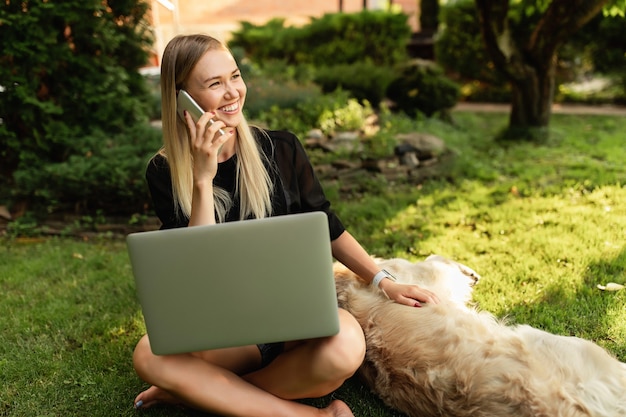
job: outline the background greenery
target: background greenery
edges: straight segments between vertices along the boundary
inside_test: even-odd
[[[0,36],[2,43],[0,54],[0,77],[2,88],[0,92],[0,201],[27,204],[40,215],[56,210],[71,210],[76,193],[73,186],[64,194],[64,182],[74,183],[72,175],[85,171],[83,167],[90,164],[105,165],[104,170],[113,172],[120,160],[111,158],[111,147],[118,158],[131,154],[135,158],[144,156],[139,145],[133,146],[145,134],[137,134],[137,126],[147,124],[148,92],[146,81],[137,70],[147,62],[152,35],[146,20],[147,3],[134,0],[120,0],[108,3],[96,0],[70,0],[61,2],[5,2],[0,9]],[[128,185],[125,180],[115,184],[101,184],[106,195],[121,200],[120,190]],[[87,211],[102,208],[97,201],[83,197],[78,200],[86,204],[78,210]],[[79,187],[99,187],[101,175],[79,183]],[[128,169],[122,176],[129,177],[137,174]],[[130,165],[137,168],[134,160]],[[71,174],[65,170],[69,166]]]
[[[360,195],[342,194],[343,184],[335,180],[323,184],[337,211],[350,230],[372,254],[385,257],[399,256],[419,261],[433,252],[454,258],[477,270],[483,277],[474,294],[481,307],[515,323],[528,323],[547,331],[591,339],[626,362],[626,292],[601,292],[595,286],[609,282],[626,283],[626,175],[622,117],[556,115],[548,143],[499,143],[493,138],[506,121],[506,114],[454,113],[454,125],[431,119],[416,121],[405,116],[389,115],[386,120],[398,133],[419,130],[441,136],[457,153],[447,181],[432,180],[419,185],[402,182],[391,183],[374,176],[362,176],[363,191]],[[134,344],[145,331],[123,240],[104,235],[89,241],[27,237],[5,237],[0,243],[0,286],[4,295],[0,308],[0,377],[4,383],[0,395],[0,415],[13,416],[133,416],[132,399],[146,387],[132,371],[131,357]],[[349,403],[357,416],[401,416],[383,406],[355,377],[332,395]],[[161,407],[141,412],[147,416],[202,415],[169,407]],[[309,402],[324,406],[330,397]]]
[[[122,216],[135,221],[153,214],[143,177],[146,161],[160,146],[160,131],[146,122],[160,117],[159,77],[139,75],[138,69],[146,63],[153,36],[145,18],[147,2],[139,0],[116,1],[109,5],[98,0],[57,2],[9,2],[0,9],[0,35],[5,42],[0,55],[0,99],[0,202],[20,219],[9,227],[22,231],[34,229],[22,227],[69,213],[79,216]],[[357,128],[371,111],[405,113],[418,120],[423,117],[445,117],[458,100],[508,100],[509,91],[484,54],[472,0],[449,2],[440,11],[440,26],[435,38],[436,61],[410,60],[406,51],[411,34],[406,14],[382,11],[326,14],[301,27],[286,27],[282,18],[260,25],[243,22],[231,41],[249,88],[246,111],[252,121],[268,127],[292,130],[302,138],[311,128],[321,128],[326,135]],[[624,26],[622,17],[599,16],[564,48],[558,99],[597,103],[622,102],[624,95]],[[369,149],[390,149],[388,128],[382,134],[368,139]],[[594,81],[600,75],[601,91],[577,88],[570,81]],[[532,18],[527,7],[518,13],[525,19]],[[352,158],[366,158],[373,155],[359,153]]]
[[[626,27],[623,16],[616,15],[605,15],[601,13],[574,35],[559,51],[556,84],[560,87],[554,99],[558,102],[614,103],[626,103],[626,47],[622,41],[626,35]],[[440,9],[440,21],[435,43],[435,51],[436,61],[445,68],[447,74],[462,85],[462,96],[464,100],[478,102],[510,102],[510,86],[506,84],[504,76],[496,71],[484,47],[476,6],[474,0],[447,1]],[[520,38],[524,38],[539,16],[539,2],[511,2],[511,31]],[[573,86],[589,80],[602,80],[593,87],[578,89]]]

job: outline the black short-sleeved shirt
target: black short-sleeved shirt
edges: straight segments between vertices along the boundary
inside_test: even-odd
[[[333,212],[305,151],[297,137],[292,133],[284,131],[263,131],[253,128],[254,136],[269,160],[267,168],[274,184],[272,199],[273,205],[273,216],[318,211],[324,211],[328,217],[331,241],[338,238],[345,229],[339,218]],[[146,176],[155,211],[162,223],[161,229],[187,227],[189,219],[179,210],[176,214],[175,209],[170,171],[166,158],[161,155],[155,155],[147,165]],[[234,194],[235,186],[235,170],[237,155],[235,154],[232,158],[219,164],[214,184],[230,192],[233,199],[233,206],[226,215],[226,221],[239,221],[239,198]]]

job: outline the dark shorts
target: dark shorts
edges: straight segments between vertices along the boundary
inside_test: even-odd
[[[261,367],[264,367],[268,365],[279,355],[284,351],[284,342],[276,342],[278,343],[261,344],[257,345],[261,354]]]

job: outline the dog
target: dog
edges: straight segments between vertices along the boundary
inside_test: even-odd
[[[400,283],[414,284],[432,291],[441,299],[439,304],[425,304],[420,308],[401,305],[387,298],[382,290],[373,288],[337,262],[334,269],[339,305],[353,314],[363,328],[367,345],[366,357],[359,371],[365,382],[387,405],[412,417],[626,417],[626,366],[598,345],[580,338],[559,336],[525,325],[510,325],[471,304],[473,287],[481,277],[471,268],[438,255],[431,255],[424,261],[415,263],[402,259],[376,260],[380,267],[392,273]]]

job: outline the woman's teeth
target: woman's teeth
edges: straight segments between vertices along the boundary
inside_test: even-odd
[[[222,111],[227,112],[231,112],[236,111],[239,107],[238,103],[235,103],[228,106],[225,106],[219,109]]]

